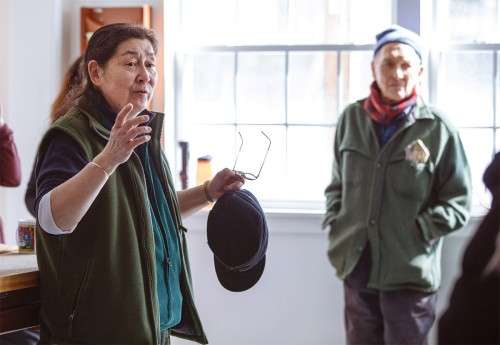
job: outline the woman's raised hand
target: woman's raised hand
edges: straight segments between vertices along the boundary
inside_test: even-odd
[[[147,126],[141,126],[149,121],[149,115],[137,115],[132,113],[133,105],[129,103],[122,108],[118,114],[112,128],[109,140],[102,152],[93,160],[105,169],[110,174],[121,164],[127,161],[136,147],[150,140],[151,127]]]

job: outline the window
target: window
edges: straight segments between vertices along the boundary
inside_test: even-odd
[[[183,0],[178,3],[182,19],[178,29],[182,34],[181,45],[175,46],[175,96],[178,139],[188,141],[190,145],[190,185],[195,185],[196,158],[211,155],[213,172],[225,167],[231,167],[240,144],[239,131],[245,140],[242,152],[248,157],[246,170],[258,170],[262,153],[260,131],[264,131],[273,142],[259,180],[246,182],[246,187],[256,194],[265,206],[322,209],[324,205],[323,191],[330,180],[333,137],[337,116],[347,104],[368,94],[371,80],[370,64],[374,34],[391,23],[392,0],[361,1],[356,0]]]
[[[330,180],[332,145],[337,116],[347,104],[367,95],[371,76],[369,68],[374,34],[392,22],[391,17],[397,1],[381,0],[369,2],[358,0],[214,0],[209,2],[200,0],[177,0],[181,21],[177,27],[182,44],[175,45],[175,70],[176,138],[190,142],[190,185],[196,184],[196,157],[211,155],[213,171],[232,166],[239,144],[238,131],[245,137],[244,155],[256,158],[247,160],[246,170],[257,169],[261,154],[259,150],[260,130],[265,131],[272,138],[272,146],[260,178],[254,182],[248,182],[246,187],[256,193],[266,206],[323,209],[323,189]],[[470,162],[473,182],[473,202],[476,212],[483,212],[490,200],[482,182],[482,175],[493,154],[500,149],[500,133],[497,118],[499,103],[498,99],[500,35],[500,0],[434,0],[433,5],[426,8],[421,0],[422,18],[434,18],[433,22],[421,25],[421,31],[428,32],[429,60],[429,77],[423,85],[424,93],[430,101],[445,113],[459,130]],[[413,13],[398,14],[409,18]]]
[[[434,43],[431,53],[434,64],[431,69],[436,72],[436,84],[429,87],[435,87],[434,103],[445,112],[459,129],[471,168],[473,183],[473,205],[476,213],[483,213],[490,202],[490,197],[482,182],[482,174],[490,162],[494,153],[500,149],[500,135],[498,129],[498,84],[500,37],[499,14],[500,9],[498,0],[449,0],[445,1],[435,0],[436,16],[436,31],[441,34]]]

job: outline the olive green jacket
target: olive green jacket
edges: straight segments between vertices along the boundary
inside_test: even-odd
[[[158,344],[160,340],[159,319],[156,285],[154,239],[144,172],[139,158],[134,152],[129,160],[118,167],[108,180],[89,210],[72,233],[67,235],[53,236],[38,228],[37,235],[37,255],[39,267],[42,303],[41,310],[41,343],[74,344]],[[174,208],[173,218],[176,224],[180,242],[182,269],[180,280],[183,297],[182,322],[171,330],[171,334],[205,344],[207,340],[194,304],[185,235],[185,229],[182,225],[176,196],[167,162],[161,150],[160,142],[163,114],[157,113],[151,124],[153,129],[151,147],[154,152],[153,160],[163,184],[164,191]],[[109,138],[109,132],[98,120],[98,110],[90,106],[73,108],[69,113],[59,119],[46,133],[39,148],[38,157],[42,158],[51,136],[58,131],[68,134],[80,145],[89,161],[102,151]]]
[[[331,182],[325,192],[327,200],[326,212],[323,227],[330,226],[328,256],[339,277],[343,279],[353,270],[368,240],[371,248],[371,269],[368,286],[375,289],[390,290],[409,288],[428,292],[437,290],[441,281],[440,262],[443,236],[464,226],[469,217],[471,187],[469,167],[457,130],[450,125],[441,114],[423,104],[418,104],[402,126],[384,146],[380,147],[372,120],[363,108],[361,100],[348,106],[339,118],[334,143],[334,156]],[[431,154],[427,160],[413,158],[408,151],[416,146],[417,139],[421,141]]]

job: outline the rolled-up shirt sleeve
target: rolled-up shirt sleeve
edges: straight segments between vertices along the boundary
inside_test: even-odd
[[[39,157],[39,161],[37,162],[35,208],[35,213],[38,218],[38,222],[44,231],[51,234],[67,234],[71,232],[64,232],[58,228],[53,219],[50,204],[50,193],[53,189],[71,178],[84,168],[88,161],[83,150],[73,138],[64,132],[56,132],[50,139],[43,157]]]

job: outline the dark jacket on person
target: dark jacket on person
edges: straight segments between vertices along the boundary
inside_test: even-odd
[[[37,231],[37,255],[40,272],[41,300],[41,343],[134,344],[157,344],[160,338],[157,290],[156,291],[154,240],[145,179],[143,168],[137,154],[133,153],[127,162],[120,165],[110,177],[85,215],[71,234],[59,236],[47,234],[42,228]],[[173,216],[177,229],[181,251],[182,270],[180,279],[183,298],[182,319],[179,325],[170,330],[172,335],[204,343],[208,343],[194,304],[185,235],[185,229],[182,225],[177,199],[167,161],[161,149],[160,138],[163,114],[156,113],[152,122],[151,145],[155,167],[161,178],[165,194],[174,208]],[[37,156],[37,162],[42,159],[52,136],[61,131],[74,139],[85,153],[89,161],[102,151],[109,138],[110,132],[102,124],[100,109],[84,95],[78,105],[54,123],[43,138]]]
[[[500,250],[496,246],[500,228],[500,153],[497,153],[494,160],[487,169],[483,177],[485,184],[492,194],[493,198],[490,210],[481,223],[465,250],[462,263],[462,272],[453,289],[447,309],[439,321],[439,344],[500,344],[500,275],[498,271],[485,272],[485,270],[496,250]]]
[[[328,256],[339,277],[343,279],[355,268],[368,242],[371,248],[371,270],[368,284],[369,288],[386,291],[402,289],[411,289],[433,293],[439,288],[441,279],[441,250],[444,236],[464,226],[469,218],[471,184],[468,163],[458,132],[441,113],[419,101],[387,142],[381,146],[372,120],[364,109],[362,100],[349,105],[340,116],[336,129],[331,182],[325,192],[327,204],[323,227],[330,226]],[[427,157],[422,161],[406,153],[416,147],[425,146],[429,152]]]
[[[25,193],[25,205],[30,214],[34,217],[36,217],[35,202],[36,195],[35,166],[33,166],[27,185]]]

